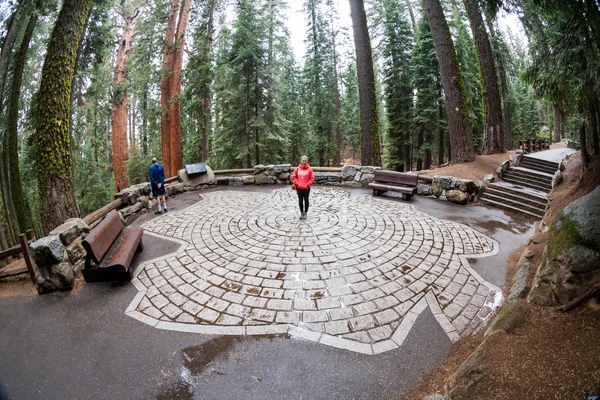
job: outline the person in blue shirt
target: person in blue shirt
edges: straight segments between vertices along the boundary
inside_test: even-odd
[[[149,169],[152,192],[153,196],[157,199],[158,204],[158,208],[155,214],[162,214],[164,208],[164,212],[168,212],[165,196],[165,189],[164,187],[165,175],[163,167],[159,164],[155,156],[152,160],[152,164]],[[161,205],[161,197],[162,199],[162,208]]]

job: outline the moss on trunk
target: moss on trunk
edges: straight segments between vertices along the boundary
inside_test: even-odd
[[[78,47],[92,6],[92,0],[65,0],[51,35],[43,68],[39,95],[35,137],[35,147],[36,167],[41,204],[41,215],[43,230],[47,233],[71,217],[78,217],[79,213],[75,196],[71,153],[70,148],[70,98]]]

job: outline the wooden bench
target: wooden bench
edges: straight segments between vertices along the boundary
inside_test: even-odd
[[[373,188],[373,196],[377,196],[382,194],[387,191],[393,191],[402,193],[402,199],[407,200],[417,193],[418,177],[416,174],[410,174],[398,172],[382,170],[376,170],[374,176],[374,181],[367,186]]]
[[[86,257],[83,275],[86,282],[111,281],[131,280],[133,271],[130,267],[134,254],[143,250],[142,236],[144,230],[140,227],[126,227],[117,211],[113,209],[85,238],[82,244],[86,251]]]

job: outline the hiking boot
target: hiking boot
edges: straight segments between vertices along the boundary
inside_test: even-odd
[[[164,210],[164,213],[168,212],[168,210],[166,207]]]

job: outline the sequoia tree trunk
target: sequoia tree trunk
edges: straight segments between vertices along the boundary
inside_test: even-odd
[[[360,118],[361,134],[361,163],[365,166],[381,166],[381,155],[379,129],[379,122],[376,95],[372,52],[363,0],[349,0],[350,5],[357,62],[357,71],[359,87]]]
[[[34,142],[38,188],[40,196],[40,211],[43,229],[46,234],[69,218],[78,217],[79,213],[75,196],[71,153],[70,148],[70,97],[77,52],[82,35],[92,7],[93,0],[65,0],[51,35],[43,67],[38,99],[38,109]]]
[[[471,127],[469,119],[463,80],[456,52],[445,16],[439,0],[423,0],[423,7],[430,22],[432,34],[441,73],[446,105],[450,143],[450,161],[454,163],[473,161],[475,157]]]
[[[163,53],[163,73],[161,81],[161,135],[163,163],[167,177],[173,177],[182,166],[180,113],[181,73],[185,35],[189,18],[191,0],[173,0],[168,17],[166,38],[166,42]]]
[[[181,104],[180,100],[181,94],[181,73],[183,61],[183,55],[185,39],[185,35],[187,28],[192,0],[182,0],[179,12],[179,16],[175,38],[176,42],[174,49],[173,65],[172,66],[173,73],[171,77],[169,103],[170,101],[170,143],[169,147],[170,155],[170,160],[169,177],[175,176],[182,166],[181,127]]]
[[[12,201],[18,224],[19,233],[24,233],[31,225],[31,220],[26,199],[23,194],[20,178],[20,174],[18,154],[18,135],[19,101],[23,73],[26,63],[29,46],[37,20],[37,13],[33,12],[30,17],[19,49],[15,57],[8,109],[7,135],[8,137],[8,160],[10,180],[10,186]]]
[[[488,33],[487,33],[482,15],[476,0],[464,0],[466,10],[473,34],[479,67],[482,90],[482,95],[484,115],[484,133],[483,154],[495,154],[504,152],[504,145],[502,140],[503,130],[502,109],[498,85],[497,72]]]
[[[115,191],[119,192],[129,186],[126,171],[126,165],[129,154],[128,149],[127,120],[128,115],[127,98],[127,89],[125,80],[127,79],[127,60],[132,50],[132,38],[134,33],[137,9],[133,16],[123,14],[124,23],[123,32],[119,43],[113,81],[112,124],[112,160],[114,167]]]
[[[161,79],[161,93],[160,97],[161,115],[161,138],[163,166],[167,177],[171,177],[170,172],[171,153],[170,148],[170,128],[171,116],[170,107],[171,89],[170,89],[173,72],[174,45],[178,11],[180,4],[180,0],[172,0],[170,10],[168,15],[165,45],[163,51],[163,67]]]

